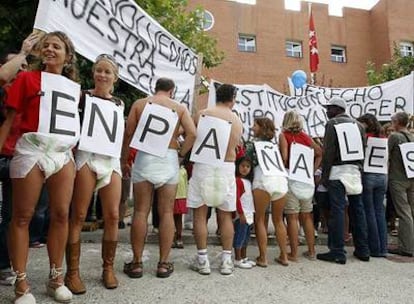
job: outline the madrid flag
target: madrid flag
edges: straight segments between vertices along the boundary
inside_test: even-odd
[[[313,17],[312,11],[310,12],[309,29],[309,40],[310,60],[310,72],[313,73],[317,71],[318,70],[319,58],[318,50],[317,45],[317,39],[316,34]]]

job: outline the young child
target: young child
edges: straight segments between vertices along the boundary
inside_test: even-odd
[[[174,207],[174,221],[176,230],[175,235],[174,242],[172,248],[184,249],[182,238],[183,223],[182,219],[183,215],[187,213],[186,201],[188,185],[188,177],[187,172],[184,166],[181,166],[179,172],[179,182],[177,186],[177,190],[175,202]]]
[[[233,242],[233,246],[235,251],[235,257],[234,266],[244,269],[250,269],[257,264],[256,263],[248,259],[246,254],[248,242],[249,242],[251,227],[253,223],[254,211],[254,206],[251,183],[252,179],[252,163],[250,159],[242,155],[236,162],[236,173],[237,195],[237,209],[234,221],[234,229],[235,233]]]

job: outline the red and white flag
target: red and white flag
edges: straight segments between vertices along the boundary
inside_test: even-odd
[[[309,40],[310,60],[310,70],[312,74],[318,70],[319,59],[319,55],[317,45],[317,39],[316,34],[313,17],[312,10],[310,11],[309,30]]]

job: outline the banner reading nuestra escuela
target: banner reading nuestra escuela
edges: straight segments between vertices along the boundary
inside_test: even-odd
[[[123,80],[144,92],[150,94],[154,92],[156,80],[161,77],[167,77],[173,79],[176,84],[175,99],[185,104],[190,110],[193,98],[195,77],[198,59],[195,53],[172,35],[147,14],[133,0],[40,0],[36,16],[34,28],[47,32],[57,31],[63,31],[70,37],[74,44],[77,52],[92,61],[100,54],[109,54],[115,57],[120,66],[120,76]]]

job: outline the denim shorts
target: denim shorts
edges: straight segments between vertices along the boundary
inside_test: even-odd
[[[237,249],[245,247],[248,245],[250,238],[251,225],[246,224],[248,223],[242,224],[240,223],[240,219],[236,219],[234,222],[234,232],[233,247]]]

